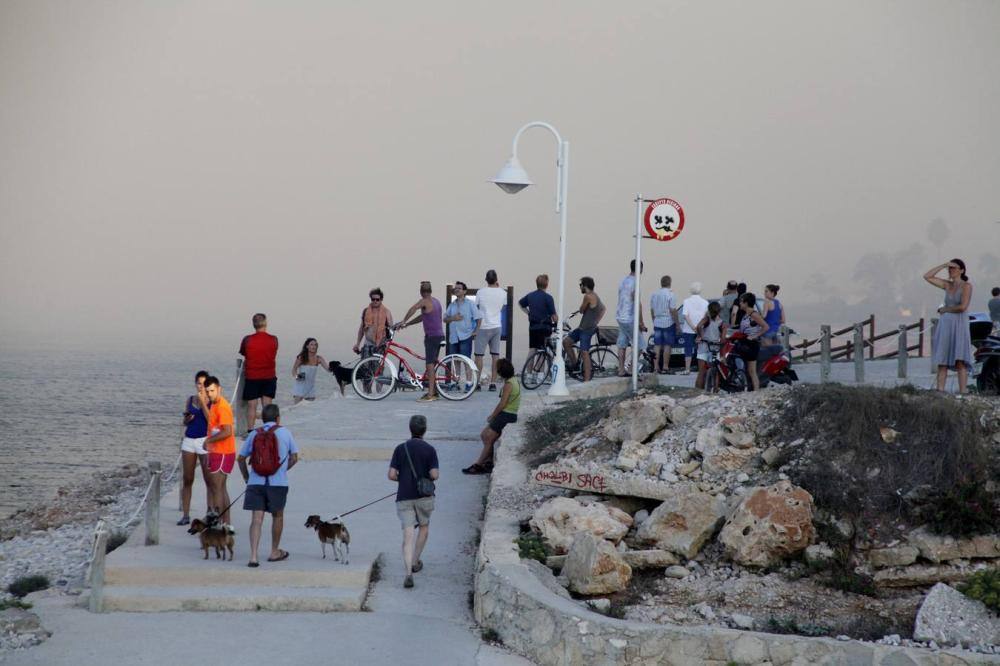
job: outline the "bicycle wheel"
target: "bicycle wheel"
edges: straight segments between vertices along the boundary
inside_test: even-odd
[[[391,360],[387,359],[380,355],[375,355],[362,360],[355,366],[352,376],[352,385],[356,393],[361,397],[368,400],[379,400],[383,399],[393,392],[396,382],[396,369]]]
[[[618,372],[618,361],[617,354],[609,348],[605,347],[598,347],[590,351],[592,378],[615,376]]]
[[[462,354],[450,354],[441,359],[435,367],[435,376],[437,391],[441,396],[449,400],[463,400],[469,397],[474,391],[477,384],[478,376],[476,368],[472,360]]]
[[[525,362],[520,375],[522,385],[525,389],[534,390],[549,380],[552,363],[552,357],[547,353],[537,350],[529,356]]]

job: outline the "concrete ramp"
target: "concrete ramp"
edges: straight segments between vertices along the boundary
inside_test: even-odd
[[[300,463],[291,473],[292,481],[280,547],[290,553],[289,558],[279,562],[266,562],[271,547],[270,516],[266,517],[262,533],[259,568],[249,568],[249,512],[243,511],[241,499],[231,511],[231,520],[236,530],[234,560],[217,559],[211,547],[206,561],[197,535],[188,535],[186,526],[178,526],[178,488],[161,498],[160,545],[145,546],[145,526],[139,525],[126,543],[108,555],[105,570],[104,609],[108,612],[219,611],[290,611],[327,612],[362,611],[374,566],[380,555],[362,528],[357,536],[352,529],[352,551],[347,565],[333,559],[332,547],[327,546],[325,560],[315,531],[304,527],[306,516],[317,512],[325,519],[332,517],[334,501],[304,489],[325,487],[324,481],[334,473],[333,462]],[[195,517],[204,512],[204,486],[198,473],[191,508]],[[232,498],[244,489],[237,472],[228,482]]]

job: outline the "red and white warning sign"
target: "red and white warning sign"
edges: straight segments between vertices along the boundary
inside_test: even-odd
[[[645,227],[650,237],[660,241],[669,241],[674,239],[680,234],[684,227],[684,213],[680,204],[669,198],[660,198],[649,203],[644,216]]]

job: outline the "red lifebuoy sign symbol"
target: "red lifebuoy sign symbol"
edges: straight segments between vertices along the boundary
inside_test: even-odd
[[[680,204],[669,198],[661,198],[649,203],[644,216],[645,227],[650,237],[660,241],[669,241],[674,239],[680,234],[684,227],[684,213]]]

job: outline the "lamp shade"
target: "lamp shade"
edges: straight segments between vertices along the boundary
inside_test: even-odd
[[[496,184],[507,193],[514,194],[533,184],[517,158],[512,156],[505,164],[491,181]]]

